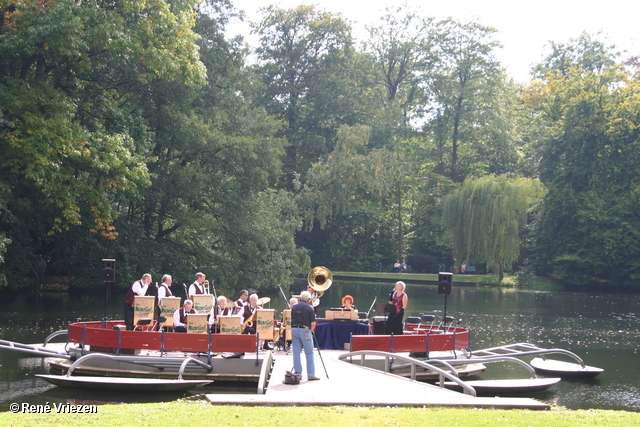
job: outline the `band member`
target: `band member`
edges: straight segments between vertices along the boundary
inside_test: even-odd
[[[223,296],[219,296],[217,299],[217,305],[212,306],[211,312],[209,318],[209,324],[210,328],[213,333],[219,332],[219,327],[218,316],[228,316],[232,315],[232,307],[227,307],[227,299]]]
[[[175,332],[187,332],[186,326],[187,318],[187,314],[196,314],[196,310],[193,307],[193,302],[188,299],[184,301],[183,307],[182,307],[175,311],[173,317]]]
[[[134,308],[134,296],[144,296],[152,280],[152,276],[146,272],[139,281],[137,281],[132,284],[125,297],[124,304],[124,319],[127,330],[133,330]]]
[[[239,299],[235,301],[235,306],[238,307],[243,307],[247,305],[247,300],[249,296],[249,294],[247,290],[241,290],[239,297]]]
[[[298,298],[292,297],[289,302],[289,308],[291,308],[296,304],[299,302]]]
[[[402,335],[403,329],[402,321],[408,301],[408,297],[405,292],[406,286],[404,282],[398,281],[395,285],[394,290],[389,297],[389,302],[391,309],[390,313],[389,313],[386,325],[386,334]]]
[[[357,309],[354,304],[354,300],[352,296],[350,295],[345,295],[342,299],[342,308],[345,310],[353,310],[357,311]]]
[[[309,302],[312,306],[316,315],[318,314],[318,310],[320,302],[320,295],[317,293],[315,291],[310,285],[307,290],[310,294],[311,298]]]
[[[263,307],[258,306],[258,294],[251,294],[249,298],[249,303],[244,306],[244,310],[242,311],[243,321],[243,325],[247,323],[247,321],[251,318],[257,309],[261,309]],[[244,329],[243,333],[248,334],[256,334],[255,325],[251,325],[253,326],[248,326]]]
[[[206,277],[204,273],[198,272],[195,276],[195,281],[189,286],[188,295],[189,299],[194,295],[206,294],[207,293],[203,284]]]
[[[165,274],[162,278],[162,282],[158,289],[158,306],[162,306],[162,298],[169,297],[173,296],[170,287],[172,283],[172,275]]]

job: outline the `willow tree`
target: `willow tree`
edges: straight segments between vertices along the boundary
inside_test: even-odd
[[[489,175],[481,178],[465,180],[459,188],[445,198],[443,206],[443,224],[451,240],[454,258],[472,263],[483,262],[499,274],[500,281],[504,276],[504,271],[510,269],[519,256],[521,228],[526,224],[529,210],[543,197],[543,185],[537,180],[527,178]]]

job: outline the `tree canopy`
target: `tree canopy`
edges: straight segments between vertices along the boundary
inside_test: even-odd
[[[404,6],[387,8],[364,40],[355,40],[349,22],[338,14],[308,4],[295,7],[266,6],[252,27],[258,43],[226,35],[230,20],[242,15],[227,0],[80,1],[1,0],[0,31],[0,285],[18,288],[35,284],[33,260],[42,254],[48,262],[47,274],[77,287],[96,288],[101,258],[115,258],[118,264],[117,286],[124,287],[143,273],[172,274],[176,283],[190,281],[195,271],[204,271],[223,292],[233,293],[242,288],[273,289],[279,284],[289,285],[314,263],[335,269],[374,270],[404,257],[416,272],[438,272],[439,265],[465,261],[501,272],[525,266],[575,285],[637,286],[640,246],[637,229],[639,96],[637,58],[621,62],[614,47],[587,33],[566,42],[551,42],[549,55],[532,70],[532,80],[525,88],[513,84],[497,59],[496,30],[473,21],[441,20]],[[529,210],[543,192],[544,196],[532,215]]]

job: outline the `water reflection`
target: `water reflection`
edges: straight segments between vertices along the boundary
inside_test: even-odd
[[[454,285],[453,294],[447,297],[447,314],[459,319],[472,330],[472,348],[477,349],[518,342],[529,342],[540,347],[568,349],[584,359],[587,364],[603,368],[605,372],[595,379],[584,381],[564,380],[549,390],[534,397],[546,402],[574,409],[596,408],[640,411],[640,367],[637,362],[640,333],[639,296],[614,294],[593,295],[576,293],[520,291],[495,288],[464,288]],[[77,319],[98,320],[107,312],[110,317],[120,318],[119,306],[105,307],[105,295],[71,296],[67,294],[45,294],[40,296],[28,295],[0,301],[0,308],[13,322],[0,328],[0,339],[30,343],[42,342],[49,333],[66,328],[67,322]],[[18,401],[39,404],[49,403],[143,402],[145,397],[82,392],[80,396],[75,391],[58,388],[34,377],[34,373],[46,373],[46,364],[39,358],[23,357],[10,351],[0,351],[0,410],[7,410],[10,402]],[[352,294],[360,311],[367,311],[374,300],[385,303],[393,287],[392,283],[368,283],[336,281],[321,299],[321,310],[339,306],[344,294]],[[443,314],[446,296],[438,295],[436,286],[408,285],[409,306],[406,315],[435,314],[439,319]],[[281,310],[286,304],[278,292],[271,295],[270,308]],[[517,367],[501,365],[491,374],[497,377],[513,374]],[[173,400],[186,394],[150,396],[146,401]],[[294,294],[306,289],[306,280],[291,287],[290,293]]]

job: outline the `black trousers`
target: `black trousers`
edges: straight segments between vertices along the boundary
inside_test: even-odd
[[[133,330],[134,308],[125,302],[123,307],[124,311],[124,321],[126,326],[126,330]]]
[[[404,309],[401,309],[399,313],[392,311],[389,315],[387,319],[386,328],[386,334],[389,335],[392,333],[395,335],[401,335],[403,331],[403,323]]]

